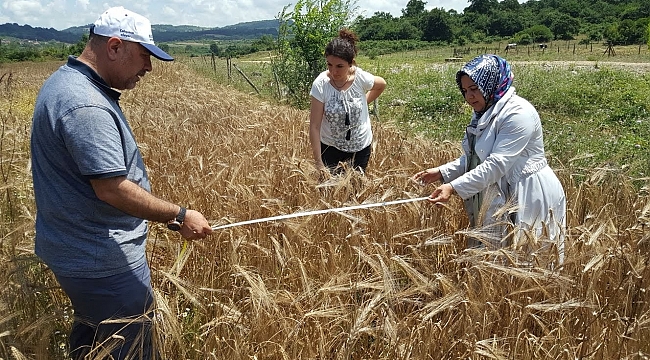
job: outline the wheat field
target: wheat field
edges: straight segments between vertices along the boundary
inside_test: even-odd
[[[642,359],[650,357],[650,238],[650,204],[646,188],[636,189],[613,169],[594,169],[587,179],[573,177],[570,168],[555,169],[568,194],[568,219],[566,259],[562,267],[549,266],[557,260],[557,250],[541,236],[502,250],[464,250],[467,222],[459,198],[440,208],[421,202],[295,218],[226,228],[199,242],[187,242],[160,224],[151,224],[147,253],[157,298],[156,327],[160,355],[167,359]],[[323,178],[313,168],[307,135],[308,113],[267,102],[202,78],[181,63],[157,63],[136,89],[124,93],[121,102],[139,143],[157,196],[202,212],[212,224],[217,225],[298,212],[426,196],[434,187],[421,188],[408,179],[417,171],[455,158],[460,150],[455,142],[436,143],[402,134],[387,121],[373,123],[373,154],[366,176],[351,172],[341,177]],[[66,338],[72,319],[70,304],[51,273],[33,253],[35,207],[29,165],[29,132],[34,101],[40,85],[60,64],[60,63],[0,65],[1,177],[0,226],[0,359],[66,359]]]

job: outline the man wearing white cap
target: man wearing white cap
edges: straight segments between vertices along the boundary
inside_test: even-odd
[[[152,67],[150,56],[169,62],[174,59],[154,44],[149,19],[120,7],[107,9],[92,26],[88,42],[78,59],[73,56],[44,83],[36,101],[31,136],[32,171],[37,209],[35,252],[49,267],[72,302],[75,318],[69,341],[72,359],[80,359],[87,355],[91,358],[111,356],[115,359],[156,357],[152,349],[151,312],[153,301],[149,269],[145,256],[148,221],[166,222],[171,230],[179,231],[185,239],[202,239],[213,231],[202,213],[157,198],[150,193],[150,182],[132,131],[119,105],[120,90],[131,89]]]

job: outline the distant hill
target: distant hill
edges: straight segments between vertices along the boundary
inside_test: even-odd
[[[153,38],[158,42],[167,42],[193,40],[218,39],[256,39],[264,35],[278,36],[279,20],[261,20],[230,25],[222,27],[210,28],[186,25],[152,25]],[[87,33],[90,25],[71,27],[60,31],[52,28],[33,27],[29,25],[19,25],[15,23],[0,24],[0,38],[7,37],[37,41],[57,41],[70,44],[78,42],[83,34]]]
[[[0,25],[0,38],[5,37],[9,37],[27,40],[38,41],[52,41],[52,40],[70,44],[75,43],[79,40],[81,36],[76,34],[49,28],[32,27],[29,25],[19,25],[15,23],[8,23]]]
[[[190,40],[221,39],[257,39],[264,35],[277,36],[279,27],[279,21],[277,20],[265,20],[240,23],[223,27],[211,28],[204,28],[197,30],[191,30],[181,31],[183,27],[167,25],[153,25],[152,30],[154,34],[154,40],[162,42],[168,42]]]

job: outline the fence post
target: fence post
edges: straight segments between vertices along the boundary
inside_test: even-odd
[[[252,86],[253,88],[257,93],[259,95],[260,93],[258,89],[252,82],[239,67],[235,64],[233,64],[233,65],[237,71],[241,74],[248,83],[248,84]]]
[[[231,57],[229,55],[227,58],[227,64],[226,62],[227,69],[227,73],[228,81],[230,82],[232,79]]]
[[[282,100],[283,97],[282,94],[279,79],[275,69],[272,69],[277,89],[278,99],[281,100]]]

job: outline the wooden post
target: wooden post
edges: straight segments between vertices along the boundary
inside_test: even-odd
[[[282,94],[279,79],[275,69],[272,69],[276,85],[278,97],[278,100],[282,100]]]
[[[244,73],[236,64],[232,64],[235,68],[254,89],[257,93],[259,95],[260,93],[258,89]]]
[[[228,81],[230,82],[232,79],[231,70],[231,57],[229,56],[228,55],[226,64],[227,68],[227,73]]]
[[[576,50],[576,46],[574,42],[573,49],[573,55],[575,55]]]

